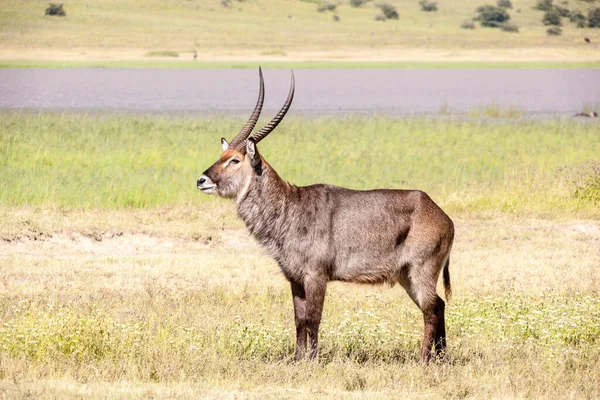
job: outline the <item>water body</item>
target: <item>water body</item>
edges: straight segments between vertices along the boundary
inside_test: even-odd
[[[600,69],[305,69],[295,70],[296,94],[290,113],[297,115],[388,115],[395,116],[418,115],[437,115],[444,109],[460,114],[494,105],[502,109],[514,108],[532,117],[568,117],[583,110],[585,105],[596,106],[600,103]],[[258,90],[258,72],[252,69],[194,69],[72,68],[68,69],[0,69],[0,108],[41,111],[171,114],[176,113],[206,115],[248,115],[254,107]],[[274,112],[283,104],[289,88],[290,71],[280,69],[264,70],[266,92],[265,115]]]

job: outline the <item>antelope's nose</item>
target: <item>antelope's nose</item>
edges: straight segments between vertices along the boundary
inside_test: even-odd
[[[214,182],[206,175],[204,173],[197,181],[197,188],[204,191],[209,190],[215,186]]]

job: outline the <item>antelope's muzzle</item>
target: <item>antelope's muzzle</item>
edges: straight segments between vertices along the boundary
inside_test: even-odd
[[[212,194],[216,185],[207,175],[203,174],[197,181],[197,188],[203,192],[204,193],[208,194]]]

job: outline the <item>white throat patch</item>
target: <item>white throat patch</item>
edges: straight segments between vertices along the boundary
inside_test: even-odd
[[[252,174],[247,177],[243,187],[242,188],[238,193],[237,197],[236,198],[236,204],[239,204],[246,196],[248,192],[249,188],[250,185],[253,178]]]

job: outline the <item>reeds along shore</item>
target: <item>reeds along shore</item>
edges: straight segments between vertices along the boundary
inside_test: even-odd
[[[298,185],[326,183],[360,189],[389,187],[424,190],[451,212],[518,213],[548,217],[597,216],[597,175],[600,150],[597,124],[574,120],[530,121],[510,118],[445,120],[419,118],[353,117],[301,119],[291,116],[260,148],[284,179]],[[3,112],[0,121],[1,148],[0,201],[5,207],[28,205],[81,209],[109,209],[201,205],[215,200],[192,191],[196,177],[220,151],[218,138],[237,132],[242,121],[234,118],[154,117]]]

